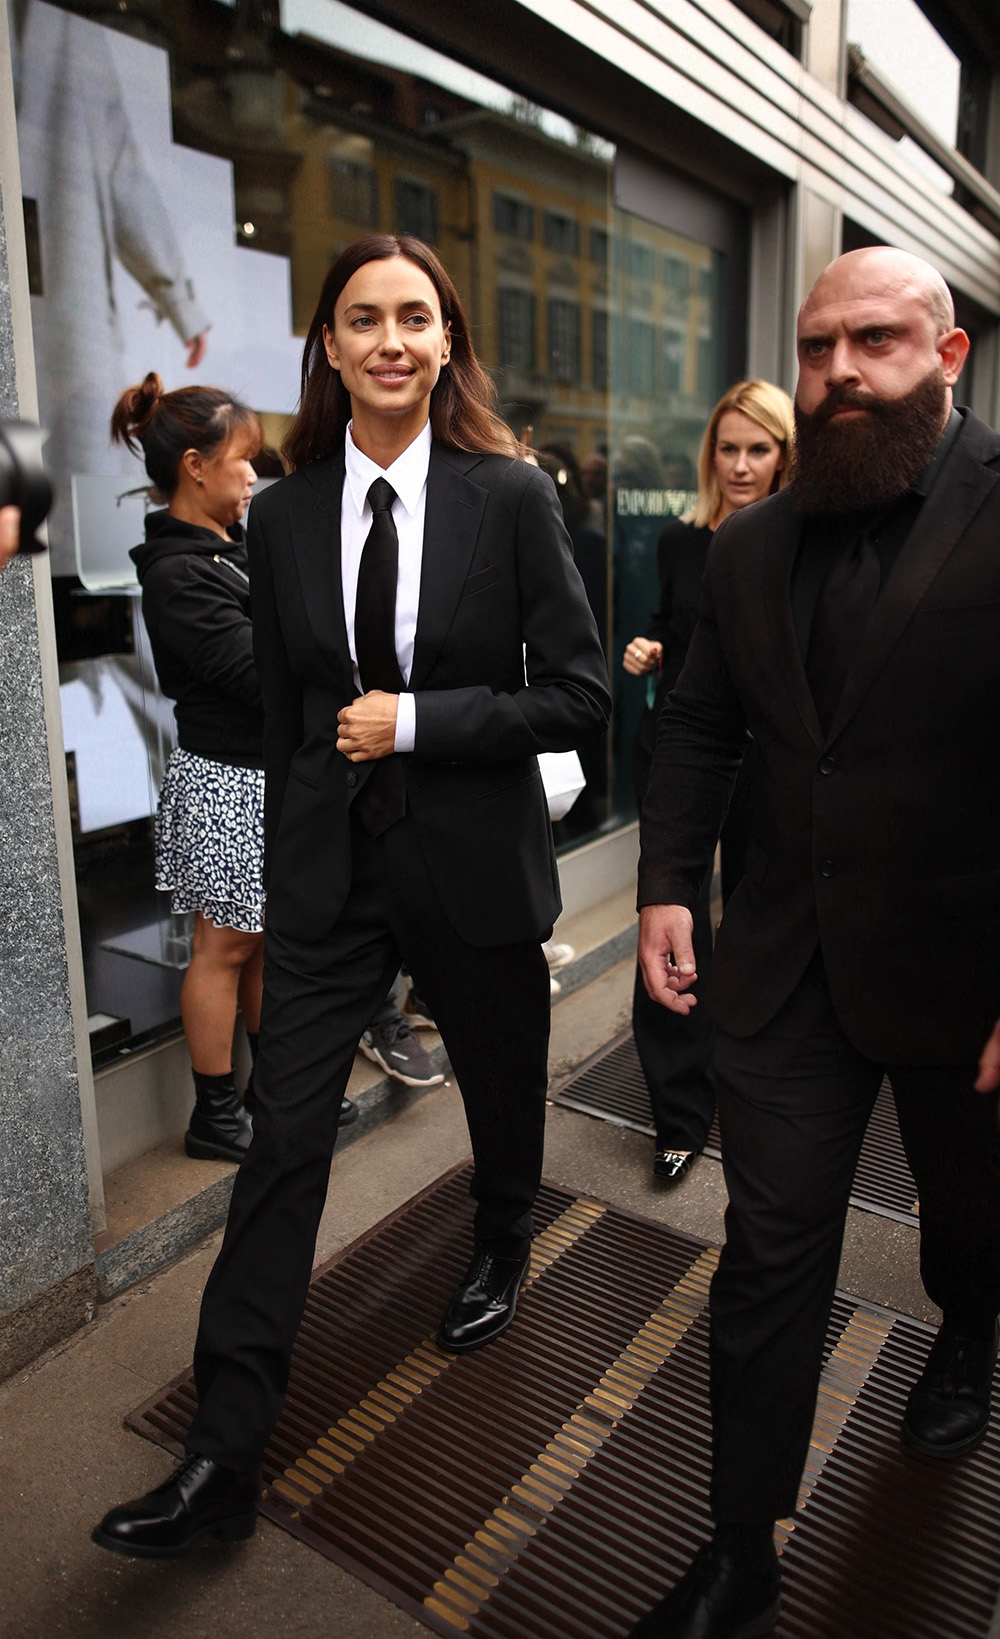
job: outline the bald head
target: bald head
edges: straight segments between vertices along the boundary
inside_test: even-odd
[[[953,301],[940,273],[920,257],[889,247],[873,247],[847,253],[833,261],[818,278],[799,313],[797,344],[799,367],[796,402],[800,410],[811,415],[826,403],[830,394],[871,395],[884,400],[900,400],[928,377],[940,378],[944,390],[943,419],[948,417],[952,387],[961,373],[970,344],[965,332],[955,327]],[[858,407],[844,404],[844,412]]]
[[[929,262],[908,252],[887,246],[877,246],[848,252],[831,262],[817,280],[800,311],[800,322],[814,309],[845,301],[874,299],[905,302],[916,300],[929,315],[936,337],[950,331],[955,327],[954,303],[944,278]]]

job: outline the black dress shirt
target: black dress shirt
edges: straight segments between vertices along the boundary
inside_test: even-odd
[[[933,456],[905,496],[885,506],[805,520],[791,577],[791,598],[793,621],[800,654],[806,659],[818,599],[835,557],[852,546],[858,537],[867,533],[878,555],[881,567],[880,592],[883,587],[962,426],[962,414],[954,407]]]

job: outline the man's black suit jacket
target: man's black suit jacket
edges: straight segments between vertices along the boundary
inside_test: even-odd
[[[693,903],[726,809],[747,726],[763,763],[750,819],[746,877],[727,904],[712,963],[707,998],[711,1014],[728,1033],[745,1038],[765,1026],[789,996],[819,942],[839,1023],[857,1050],[879,1062],[938,1064],[974,1063],[998,1013],[1000,983],[1000,437],[966,411],[963,427],[891,572],[861,641],[828,734],[820,727],[793,628],[789,588],[801,527],[791,488],[734,515],[716,533],[706,573],[700,617],[683,672],[662,716],[643,819],[639,904]]]
[[[606,664],[551,479],[535,467],[509,457],[452,451],[434,441],[429,464],[420,594],[410,689],[416,697],[415,751],[401,757],[412,823],[448,918],[465,941],[482,948],[543,937],[561,909],[550,823],[536,753],[574,748],[604,729],[611,709]],[[265,706],[265,868],[268,925],[308,943],[328,937],[346,898],[351,878],[349,805],[374,765],[352,764],[336,750],[338,711],[355,697],[341,586],[340,527],[344,463],[342,451],[275,484],[253,503],[248,522],[254,650]]]

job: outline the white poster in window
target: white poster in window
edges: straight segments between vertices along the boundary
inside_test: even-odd
[[[165,51],[37,0],[28,0],[17,40],[18,127],[23,191],[37,206],[42,291],[31,299],[41,415],[50,435],[46,456],[58,489],[50,530],[53,573],[75,573],[69,479],[73,474],[122,475],[139,484],[145,475],[136,459],[109,444],[108,427],[112,408],[121,390],[155,369],[168,389],[198,382],[227,388],[260,411],[289,412],[297,397],[301,344],[291,333],[290,276],[287,259],[237,246],[232,165],[228,161],[181,146],[172,141],[169,66]]]

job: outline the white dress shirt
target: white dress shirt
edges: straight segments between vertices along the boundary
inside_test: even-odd
[[[352,437],[352,422],[348,425],[345,442],[345,477],[342,496],[341,533],[342,594],[349,646],[356,686],[361,689],[355,643],[355,615],[358,577],[363,549],[371,526],[372,512],[367,498],[370,487],[377,478],[385,478],[397,494],[391,508],[399,543],[395,622],[395,646],[399,669],[405,683],[411,675],[421,579],[427,480],[432,438],[430,422],[387,470],[383,469],[357,448]],[[415,742],[415,702],[412,693],[402,693],[398,698],[394,751],[411,752]]]

